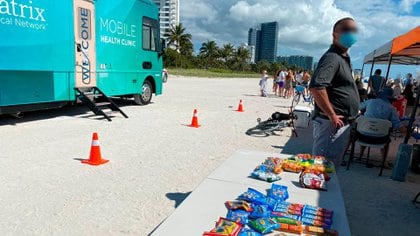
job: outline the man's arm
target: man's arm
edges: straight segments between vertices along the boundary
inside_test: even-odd
[[[329,99],[327,92],[325,88],[313,88],[310,90],[312,93],[316,104],[322,111],[330,120],[336,128],[339,127],[343,127],[344,125],[343,121],[339,118],[344,118],[341,116],[337,116],[337,115],[334,110]]]

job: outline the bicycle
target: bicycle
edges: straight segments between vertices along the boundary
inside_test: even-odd
[[[273,113],[271,117],[265,121],[261,121],[261,117],[257,119],[258,124],[254,127],[247,130],[246,134],[250,136],[256,136],[260,135],[264,136],[275,135],[275,131],[281,131],[285,128],[290,127],[292,128],[292,132],[294,133],[296,137],[298,136],[295,128],[294,121],[297,118],[291,113],[287,114],[276,112],[277,113]]]
[[[301,98],[303,98],[303,102],[309,103],[312,105],[314,105],[314,99],[311,93],[308,92],[308,95],[305,95],[305,87],[300,85],[296,85],[295,90],[295,94],[293,98],[293,102],[292,106],[293,108],[293,104],[296,105],[300,104]]]

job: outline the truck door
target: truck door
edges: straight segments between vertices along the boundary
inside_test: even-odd
[[[75,45],[75,87],[80,88],[92,87],[96,86],[96,52],[95,29],[95,6],[93,0],[74,0],[74,23]]]

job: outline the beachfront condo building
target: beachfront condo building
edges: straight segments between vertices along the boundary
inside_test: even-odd
[[[160,27],[161,35],[164,39],[165,32],[173,26],[178,25],[180,22],[180,0],[154,0],[154,1],[157,5],[159,8],[159,13]]]
[[[255,47],[255,57],[254,63],[264,60],[270,62],[275,62],[276,58],[278,38],[278,22],[269,22],[267,23],[263,23],[257,28],[250,28],[248,32],[248,45]]]
[[[311,56],[297,55],[294,55],[290,56],[281,56],[277,57],[277,62],[283,63],[287,63],[285,64],[296,66],[308,71],[313,69],[314,62],[314,58]]]

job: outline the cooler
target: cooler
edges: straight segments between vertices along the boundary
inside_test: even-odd
[[[296,106],[293,111],[293,113],[296,117],[297,118],[295,124],[296,127],[299,128],[305,128],[309,127],[309,123],[311,119],[312,113],[312,108],[304,106]]]

